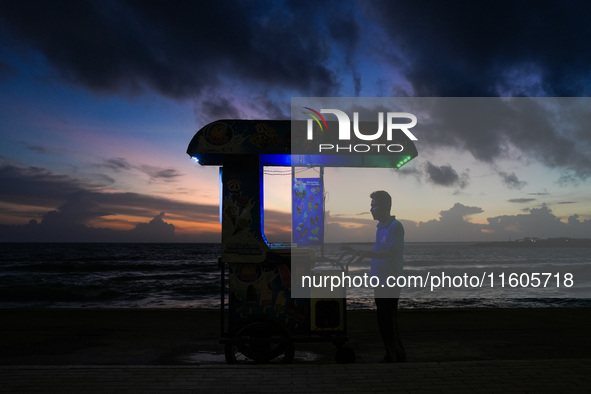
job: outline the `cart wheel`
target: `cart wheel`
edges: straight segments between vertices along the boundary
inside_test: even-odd
[[[347,346],[338,346],[335,355],[335,359],[336,363],[341,364],[345,364],[354,363],[356,359],[356,355],[354,351],[354,350]]]
[[[225,356],[227,364],[246,363],[250,362],[261,363],[275,362],[278,363],[292,363],[295,351],[293,342],[289,341],[289,331],[277,322],[270,320],[263,319],[250,322],[242,326],[233,337],[236,341],[226,343],[225,348]]]

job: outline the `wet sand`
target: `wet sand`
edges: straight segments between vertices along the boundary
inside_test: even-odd
[[[176,309],[0,309],[0,365],[182,365],[224,363],[223,346],[219,343],[220,331],[220,313],[216,310]],[[591,308],[550,308],[546,309],[456,309],[400,310],[400,324],[409,362],[431,362],[493,360],[581,359],[591,357]],[[349,345],[357,353],[357,363],[373,363],[382,359],[382,346],[375,321],[375,311],[356,310],[348,312]],[[334,363],[334,346],[330,343],[296,343],[296,363]]]

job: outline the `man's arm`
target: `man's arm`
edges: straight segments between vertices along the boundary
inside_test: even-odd
[[[385,259],[390,258],[394,255],[397,248],[401,247],[404,242],[404,235],[402,227],[398,222],[392,230],[389,233],[387,242],[388,246],[386,249],[380,251],[366,250],[354,250],[350,245],[344,245],[343,249],[348,251],[352,253],[356,256],[362,259],[369,259],[373,258],[380,259]]]
[[[357,256],[363,259],[372,259],[370,258],[384,259],[388,258],[393,255],[391,250],[376,251],[370,250],[359,250],[355,252],[356,256]]]

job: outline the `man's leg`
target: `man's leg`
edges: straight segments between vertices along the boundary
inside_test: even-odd
[[[377,321],[380,332],[386,351],[386,357],[385,361],[402,362],[406,360],[406,354],[402,344],[398,324],[397,310],[398,302],[398,298],[375,298],[375,300],[377,311]]]

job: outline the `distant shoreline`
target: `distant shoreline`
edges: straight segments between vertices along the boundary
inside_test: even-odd
[[[568,238],[555,238],[541,239],[529,238],[513,241],[509,241],[483,242],[475,243],[471,246],[480,247],[509,247],[528,248],[551,247],[585,247],[583,248],[591,247],[591,239],[586,239]]]
[[[520,247],[591,247],[591,239],[563,238],[551,238],[549,239],[537,239],[535,242],[519,240],[513,241],[414,241],[406,241],[405,244],[462,244],[480,247],[497,246]],[[73,242],[67,241],[63,242],[55,241],[6,241],[0,240],[0,245],[58,245],[63,246],[74,245],[78,246],[87,245],[186,245],[217,245],[221,247],[221,242]],[[326,242],[325,245],[373,246],[374,241],[362,242],[354,241],[356,242]]]

